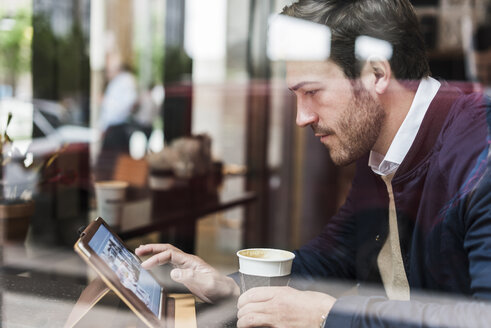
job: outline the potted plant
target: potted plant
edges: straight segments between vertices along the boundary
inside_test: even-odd
[[[12,141],[8,134],[8,128],[12,119],[12,114],[9,113],[4,131],[0,135],[0,227],[0,245],[10,242],[23,242],[27,234],[30,218],[34,212],[34,203],[32,199],[32,186],[37,173],[34,172],[24,172],[23,164],[28,162],[23,161],[19,162],[18,150],[12,148]],[[13,176],[17,178],[8,178]]]

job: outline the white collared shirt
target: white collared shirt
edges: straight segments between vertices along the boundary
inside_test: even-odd
[[[423,119],[429,106],[439,89],[441,84],[435,79],[429,77],[421,80],[410,108],[407,115],[396,134],[385,156],[373,151],[370,152],[369,165],[375,173],[384,176],[388,175],[395,172],[402,162],[407,154],[417,134]]]

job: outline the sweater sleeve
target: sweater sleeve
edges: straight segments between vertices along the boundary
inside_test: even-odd
[[[464,248],[468,254],[469,266],[469,272],[471,280],[470,286],[472,295],[478,298],[483,298],[491,300],[491,165],[488,158],[488,167],[477,187],[472,194],[467,203],[466,209],[466,233],[464,241]]]
[[[346,296],[338,299],[327,318],[325,327],[353,327],[368,328],[385,327],[414,328],[423,327],[427,328],[440,327],[466,327],[471,328],[488,327],[491,320],[491,304],[484,302],[468,300],[460,300],[436,299],[432,301],[400,301],[388,300],[383,297]]]

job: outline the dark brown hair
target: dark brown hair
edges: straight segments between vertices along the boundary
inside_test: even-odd
[[[413,7],[408,0],[301,0],[284,8],[282,14],[326,25],[331,29],[332,37],[330,58],[342,68],[348,78],[357,78],[360,74],[360,67],[355,55],[355,42],[358,37],[363,35],[387,41],[393,46],[393,52],[390,63],[395,78],[403,80],[414,80],[429,76],[430,72],[423,39]]]

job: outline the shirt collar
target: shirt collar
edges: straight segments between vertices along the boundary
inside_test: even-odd
[[[395,172],[406,156],[416,136],[427,110],[440,87],[441,83],[430,77],[421,80],[410,108],[404,120],[396,134],[385,156],[371,150],[369,160],[369,165],[376,174],[383,175],[387,175]]]

